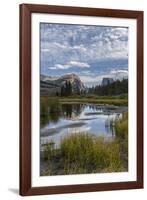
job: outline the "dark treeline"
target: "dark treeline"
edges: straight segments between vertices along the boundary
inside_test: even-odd
[[[61,86],[61,96],[68,96],[72,95],[72,86],[70,81],[66,81],[66,83],[65,84]]]
[[[117,80],[112,83],[111,83],[107,85],[98,85],[94,87],[90,88],[88,88],[88,94],[93,94],[101,96],[113,95],[117,95],[124,94],[128,93],[128,79],[124,79],[122,80]]]
[[[70,81],[66,81],[64,85],[61,86],[61,94],[56,93],[57,97],[59,95],[64,96],[81,95],[91,95],[106,96],[111,96],[116,95],[127,94],[128,92],[128,79],[124,79],[122,80],[117,80],[112,83],[110,83],[106,85],[97,85],[90,88],[85,89],[85,91],[80,91],[78,87],[75,89],[74,87],[74,92],[72,86],[72,85]]]

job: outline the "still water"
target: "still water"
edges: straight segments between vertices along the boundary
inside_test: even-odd
[[[60,141],[66,136],[68,136],[74,133],[77,133],[82,132],[92,134],[98,136],[102,136],[107,140],[111,140],[115,137],[115,133],[113,125],[113,121],[121,117],[123,112],[127,111],[127,107],[120,107],[111,105],[106,105],[84,104],[79,104],[81,103],[71,104],[66,103],[64,104],[53,105],[46,107],[47,110],[46,114],[41,116],[41,127],[40,134],[41,144],[45,144],[49,142],[54,142],[57,147],[60,145]]]

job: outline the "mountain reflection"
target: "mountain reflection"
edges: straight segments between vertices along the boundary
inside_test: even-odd
[[[57,123],[60,119],[61,118],[72,119],[76,119],[82,112],[84,108],[84,105],[80,104],[61,104],[57,101],[52,101],[48,102],[41,102],[40,114],[41,120],[40,118],[41,126],[41,127],[45,126],[45,125],[50,123],[51,122]]]

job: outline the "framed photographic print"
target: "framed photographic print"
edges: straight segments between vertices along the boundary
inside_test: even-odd
[[[108,9],[55,6],[44,5],[22,4],[20,7],[20,195],[35,195],[64,193],[85,192],[143,188],[143,11],[116,10]]]

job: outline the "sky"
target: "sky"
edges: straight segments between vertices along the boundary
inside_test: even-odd
[[[118,27],[86,25],[57,24],[44,23],[40,23],[40,62],[41,74],[52,76],[60,76],[66,74],[74,73],[77,74],[86,86],[90,86],[100,84],[104,76],[105,77],[110,77],[114,79],[120,79],[128,77],[128,27]]]

